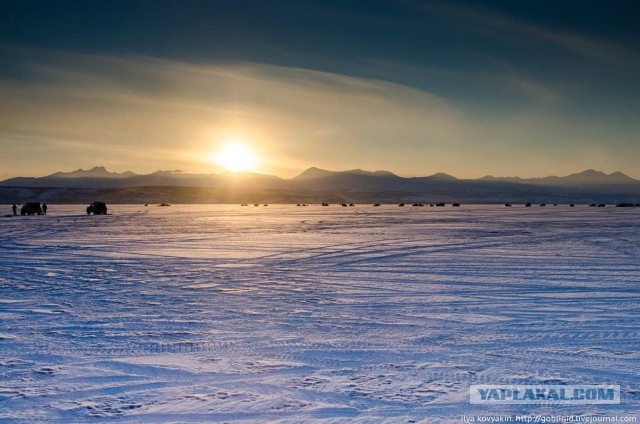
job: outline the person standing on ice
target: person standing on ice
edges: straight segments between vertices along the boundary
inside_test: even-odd
[[[42,206],[43,214],[46,215],[47,213],[47,207],[46,203],[43,202]]]
[[[16,216],[17,214],[17,207],[15,203],[12,206],[13,215]]]

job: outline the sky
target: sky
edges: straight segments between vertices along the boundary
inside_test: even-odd
[[[640,179],[640,118],[640,3],[633,1],[355,1],[220,1],[160,0],[62,1],[0,0],[0,179],[16,176],[36,176],[102,165],[111,171],[149,173],[160,169],[210,173],[225,171],[214,158],[228,143],[243,143],[256,156],[254,171],[291,178],[312,166],[333,170],[362,169],[391,171],[403,176],[423,176],[442,171],[459,177],[564,175],[590,168],[610,173],[618,170]]]

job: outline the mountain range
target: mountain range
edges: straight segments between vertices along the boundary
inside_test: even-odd
[[[0,203],[9,203],[39,200],[55,203],[85,203],[99,198],[112,203],[142,203],[155,202],[192,203],[215,203],[260,202],[283,203],[356,202],[464,202],[468,203],[543,202],[553,203],[564,202],[640,202],[640,181],[619,172],[608,174],[591,169],[562,177],[554,176],[539,178],[501,177],[487,176],[477,179],[462,179],[443,173],[422,177],[401,177],[389,171],[367,171],[359,169],[337,172],[311,167],[295,178],[285,179],[270,175],[251,173],[196,174],[179,171],[158,171],[150,174],[122,173],[109,172],[103,165],[87,170],[80,169],[70,172],[59,172],[43,177],[18,177],[0,181]]]

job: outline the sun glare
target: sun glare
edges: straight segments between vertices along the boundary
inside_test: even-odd
[[[230,143],[223,148],[216,156],[215,159],[216,163],[224,167],[232,172],[252,171],[255,166],[255,159],[250,149],[243,144],[235,143]]]

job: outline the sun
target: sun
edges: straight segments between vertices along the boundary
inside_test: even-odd
[[[228,143],[215,157],[215,162],[232,172],[250,171],[254,169],[256,161],[252,152],[247,146],[239,143]]]

